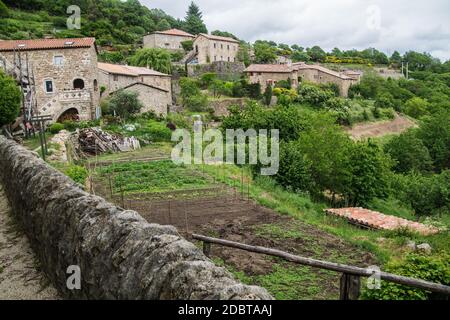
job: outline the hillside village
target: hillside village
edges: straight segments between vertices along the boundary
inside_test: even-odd
[[[117,10],[110,18],[101,3],[86,4],[94,16],[94,6],[102,15],[102,22],[89,21],[79,30],[64,30],[60,20],[60,8],[37,3],[18,5],[10,1],[0,1],[0,117],[4,137],[0,137],[0,159],[3,166],[0,176],[0,223],[6,224],[8,212],[16,213],[33,249],[45,272],[34,277],[48,278],[51,285],[43,292],[37,283],[21,288],[18,267],[10,257],[21,252],[1,252],[9,230],[0,228],[0,288],[12,294],[0,294],[0,299],[38,294],[47,299],[213,299],[222,298],[298,300],[359,299],[449,299],[450,158],[450,61],[442,63],[428,54],[415,52],[395,53],[390,57],[375,49],[325,51],[319,47],[278,44],[268,39],[249,43],[226,31],[208,32],[199,7],[192,2],[183,21],[156,9],[149,9],[136,1],[119,2],[104,0]],[[205,133],[208,129],[279,130],[279,171],[273,176],[261,175],[262,161],[252,164],[206,163],[175,164],[171,159],[176,142],[172,137],[176,129]],[[75,258],[91,271],[78,292],[65,287],[65,272],[57,271]],[[142,269],[150,273],[162,269],[161,283],[173,283],[175,290],[152,279],[145,292],[140,286],[147,280],[129,272]],[[374,266],[395,276],[385,278],[375,291],[365,284]],[[297,264],[279,254],[279,250],[310,262]],[[118,285],[99,276],[106,271],[124,282]],[[20,19],[29,19],[35,30],[18,27]],[[186,288],[178,290],[178,277],[186,277]],[[126,12],[139,16],[142,21],[133,20]],[[30,264],[33,259],[30,255],[21,265]],[[251,139],[243,142],[249,150]]]

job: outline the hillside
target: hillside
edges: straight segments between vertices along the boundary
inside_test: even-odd
[[[69,0],[51,1],[31,0],[23,1],[3,0],[4,4],[10,9],[2,15],[2,22],[0,26],[0,39],[18,39],[41,38],[45,36],[54,36],[59,38],[68,37],[91,36],[96,37],[99,45],[103,45],[132,47],[142,41],[142,36],[147,33],[159,30],[165,30],[171,28],[178,28],[182,29],[185,27],[183,22],[172,17],[159,9],[150,9],[142,5],[136,0],[129,0],[125,2],[118,0],[102,0],[98,1],[86,0]],[[81,30],[68,30],[66,24],[69,15],[65,10],[71,5],[78,5],[81,10]]]

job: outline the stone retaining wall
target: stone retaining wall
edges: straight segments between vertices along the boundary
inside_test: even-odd
[[[5,191],[18,220],[22,225],[34,250],[51,282],[65,297],[79,299],[272,299],[266,290],[258,287],[244,285],[235,280],[225,269],[216,266],[193,244],[180,237],[174,227],[149,224],[135,211],[124,210],[109,203],[102,198],[88,194],[68,178],[49,166],[35,155],[15,143],[0,136],[0,181],[5,187]],[[81,290],[69,290],[66,285],[67,277],[66,271],[69,265],[78,265],[81,269]]]

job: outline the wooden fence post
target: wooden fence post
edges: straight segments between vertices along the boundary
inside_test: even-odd
[[[360,293],[360,278],[359,276],[343,273],[340,279],[340,300],[358,300]]]

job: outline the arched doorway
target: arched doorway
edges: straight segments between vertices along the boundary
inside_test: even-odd
[[[75,108],[70,108],[62,113],[57,120],[57,122],[62,123],[65,121],[78,121],[79,119],[79,113],[77,109]]]
[[[85,86],[84,81],[84,80],[78,78],[73,81],[73,89],[77,89],[80,90],[84,89]]]

